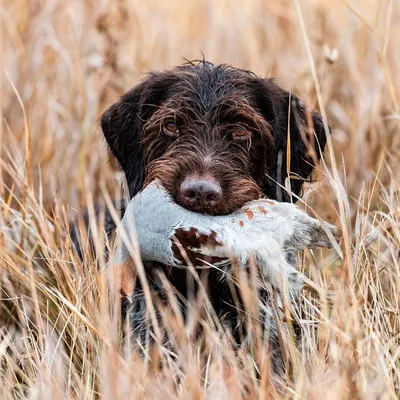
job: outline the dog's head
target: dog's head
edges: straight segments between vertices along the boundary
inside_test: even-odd
[[[132,197],[145,185],[157,177],[178,203],[191,210],[215,215],[228,214],[241,207],[245,202],[264,196],[281,201],[289,201],[291,192],[299,196],[304,181],[308,179],[325,146],[326,140],[322,119],[318,113],[307,110],[298,98],[277,86],[272,79],[259,78],[250,72],[224,65],[217,66],[207,62],[186,64],[164,72],[154,72],[123,96],[103,114],[101,123],[104,134],[111,150],[125,173]]]

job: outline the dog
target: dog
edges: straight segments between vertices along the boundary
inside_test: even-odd
[[[278,201],[291,201],[292,195],[299,196],[304,182],[308,180],[326,144],[324,125],[320,114],[307,109],[298,97],[282,89],[270,78],[260,78],[248,71],[225,65],[216,65],[204,61],[185,64],[168,71],[151,73],[138,85],[129,91],[105,112],[101,119],[102,130],[111,151],[124,171],[131,198],[147,183],[157,178],[179,204],[193,211],[216,215],[229,214],[241,207],[245,202],[258,198],[262,195]]]
[[[272,78],[262,78],[249,71],[226,65],[215,65],[205,60],[190,62],[163,72],[153,72],[106,110],[101,118],[101,127],[110,150],[124,172],[131,199],[149,183],[158,180],[176,203],[193,212],[216,216],[232,214],[248,202],[263,197],[282,202],[293,202],[300,196],[304,182],[309,182],[326,144],[326,137],[323,119],[318,112],[308,109],[297,96],[279,87]],[[237,295],[233,296],[229,282],[221,279],[216,270],[208,269],[206,278],[209,300],[215,312],[237,333],[240,319],[237,309]],[[158,273],[167,271],[168,281],[181,297],[188,299],[187,272],[183,269],[170,269],[158,262],[146,261],[144,266],[152,292],[167,303],[163,285]],[[147,309],[141,284],[137,282],[131,298],[123,300],[123,313],[141,341],[146,341],[146,332],[143,328]],[[279,370],[282,366],[277,336],[275,331],[271,336],[274,369]],[[268,302],[268,294],[261,290],[258,296]],[[108,232],[112,223],[108,218]],[[185,305],[181,309],[185,316]],[[274,325],[271,321],[264,325]]]

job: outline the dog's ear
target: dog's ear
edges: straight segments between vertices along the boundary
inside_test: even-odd
[[[112,153],[118,161],[125,174],[129,189],[130,196],[133,197],[142,188],[144,180],[146,167],[142,156],[141,143],[141,136],[144,125],[153,113],[166,97],[171,79],[158,73],[150,73],[147,78],[120,98],[119,100],[105,111],[101,118],[101,125],[105,138]]]
[[[321,157],[326,143],[326,135],[321,114],[311,110],[296,96],[278,87],[272,79],[261,80],[262,89],[257,96],[260,109],[264,117],[270,124],[273,130],[272,134],[274,139],[272,154],[268,154],[266,172],[269,177],[263,190],[269,197],[281,201],[291,201],[291,193],[300,196],[302,187],[305,181],[310,181],[313,170]],[[295,196],[292,201],[297,201]]]

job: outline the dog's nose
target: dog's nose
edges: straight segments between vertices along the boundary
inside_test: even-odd
[[[220,185],[214,179],[204,178],[187,178],[182,183],[180,189],[180,193],[183,205],[190,209],[195,211],[206,212],[222,199],[222,190]]]

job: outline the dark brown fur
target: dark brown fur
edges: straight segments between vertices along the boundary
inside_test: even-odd
[[[304,181],[308,180],[326,140],[321,118],[319,114],[307,111],[297,97],[279,88],[272,79],[260,78],[249,72],[224,65],[215,66],[206,62],[186,64],[166,72],[152,73],[140,84],[121,97],[120,101],[109,108],[102,117],[103,132],[112,152],[125,172],[131,196],[157,177],[178,203],[182,203],[179,186],[189,175],[213,177],[222,187],[222,199],[210,209],[197,211],[218,215],[231,213],[247,202],[263,195],[281,201],[290,201],[291,193],[284,188],[290,188],[295,195],[299,195]],[[169,135],[165,128],[167,121],[173,121],[179,130],[178,135]],[[235,138],[233,133],[237,128],[247,130],[250,134],[244,138]],[[290,149],[287,148],[287,136],[290,135]],[[287,154],[292,156],[287,163]]]
[[[182,182],[189,177],[204,177],[218,183],[223,194],[212,206],[204,209],[198,206],[192,210],[216,215],[232,213],[246,202],[264,196],[280,201],[290,201],[292,194],[300,196],[304,181],[308,181],[326,143],[325,133],[321,117],[318,113],[307,110],[297,97],[282,89],[271,79],[258,77],[250,72],[225,65],[215,65],[203,61],[185,64],[168,71],[151,73],[139,84],[129,91],[105,112],[101,120],[102,128],[109,147],[125,173],[131,198],[147,184],[157,178],[171,194],[178,203],[187,206],[182,198],[181,189]],[[241,320],[231,290],[231,281],[219,279],[218,271],[211,269],[207,272],[210,301],[216,313],[235,330]],[[165,299],[159,273],[169,271],[167,276],[174,288],[185,298],[188,294],[186,270],[174,269],[152,262],[146,262],[145,267],[153,293]],[[125,302],[133,330],[144,340],[146,336],[143,330],[146,312],[146,305],[139,281],[134,291],[130,302]],[[278,341],[273,320],[264,314],[264,324],[271,332],[269,336],[274,348],[276,371],[281,363]],[[268,303],[268,296],[264,290],[259,293],[261,302]],[[184,246],[189,236],[185,234],[181,241]],[[167,130],[172,122],[175,132]],[[182,305],[184,314],[188,311]]]

